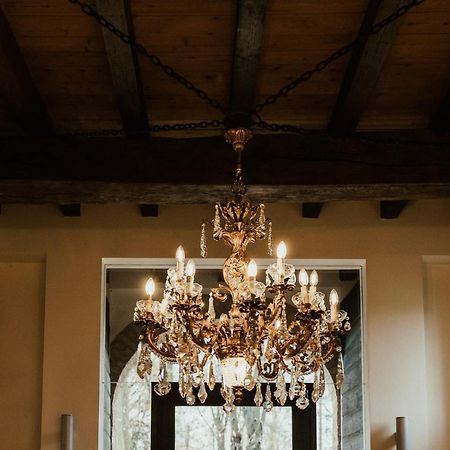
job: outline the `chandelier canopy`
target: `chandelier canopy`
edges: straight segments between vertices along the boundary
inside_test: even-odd
[[[336,387],[341,388],[344,375],[340,338],[351,327],[346,312],[340,310],[337,290],[331,290],[328,310],[324,294],[317,291],[318,275],[314,269],[309,275],[303,267],[298,274],[300,292],[291,295],[291,302],[297,310],[293,320],[288,321],[286,310],[287,294],[292,292],[296,283],[295,267],[285,261],[287,250],[283,241],[277,246],[277,260],[266,269],[264,282],[257,280],[257,264],[249,259],[246,252],[248,245],[258,240],[267,239],[268,254],[272,256],[272,222],[265,217],[265,204],[253,204],[246,199],[246,188],[242,179],[241,154],[252,133],[245,129],[231,129],[224,136],[232,144],[237,156],[236,176],[232,188],[233,198],[225,203],[215,203],[215,216],[212,222],[213,238],[225,242],[231,249],[231,254],[223,264],[223,276],[225,283],[213,288],[209,294],[209,305],[204,305],[201,285],[195,282],[195,264],[191,259],[185,264],[185,254],[181,245],[176,252],[176,266],[168,269],[162,301],[153,300],[155,286],[153,280],[149,279],[146,286],[147,298],[137,301],[133,321],[143,326],[137,372],[142,379],[152,371],[151,352],[160,358],[159,380],[154,389],[158,395],[165,395],[172,389],[168,379],[167,364],[177,363],[179,368],[179,393],[192,406],[197,398],[203,404],[207,397],[206,384],[211,391],[217,383],[221,383],[221,392],[225,402],[224,409],[229,414],[240,401],[244,390],[255,390],[254,402],[269,412],[273,406],[270,383],[275,383],[274,398],[283,406],[288,397],[292,400],[297,397],[296,404],[302,410],[310,404],[304,377],[309,375],[314,377],[311,399],[315,402],[323,395],[325,388],[324,366],[337,355]],[[216,317],[214,302],[232,302],[228,312]],[[203,223],[200,244],[202,258],[207,254],[205,227]],[[266,386],[264,396],[260,385],[265,382]]]

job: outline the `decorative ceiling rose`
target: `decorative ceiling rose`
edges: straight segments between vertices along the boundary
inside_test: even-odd
[[[303,267],[298,273],[300,292],[290,295],[290,302],[297,310],[292,320],[288,321],[286,312],[287,294],[293,290],[296,283],[295,267],[285,261],[287,249],[283,241],[278,245],[276,261],[267,268],[265,282],[257,281],[257,264],[246,255],[247,246],[258,240],[267,239],[268,254],[272,256],[272,222],[265,217],[265,204],[253,204],[245,198],[246,190],[242,177],[240,154],[251,137],[251,131],[244,129],[231,129],[224,135],[238,154],[236,177],[232,188],[233,200],[215,205],[215,216],[211,223],[215,240],[223,240],[231,249],[231,254],[223,264],[224,283],[211,290],[207,310],[202,299],[202,286],[194,281],[196,264],[190,259],[185,266],[185,254],[181,245],[176,252],[176,266],[168,269],[162,301],[153,300],[155,286],[151,277],[146,284],[147,298],[137,302],[133,321],[143,326],[137,370],[141,379],[152,372],[151,352],[160,358],[159,380],[154,389],[158,395],[165,395],[172,389],[168,379],[167,364],[177,363],[179,367],[179,392],[189,405],[195,404],[196,397],[203,404],[207,397],[206,385],[211,391],[218,382],[225,402],[223,409],[230,414],[242,398],[244,389],[255,392],[254,399],[256,405],[270,411],[273,406],[271,383],[275,383],[273,396],[281,406],[290,398],[302,410],[310,404],[305,382],[306,375],[314,376],[311,398],[315,403],[323,395],[325,388],[324,366],[337,354],[336,388],[341,388],[344,374],[340,342],[340,336],[351,328],[346,312],[340,311],[337,290],[331,290],[328,310],[324,294],[317,291],[318,275],[314,269],[309,275]],[[232,302],[228,312],[216,317],[215,302]],[[202,258],[207,254],[205,227],[203,223],[200,244]],[[264,395],[261,383],[266,383]]]

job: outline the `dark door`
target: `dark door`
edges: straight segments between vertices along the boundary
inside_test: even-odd
[[[178,383],[172,383],[172,388],[169,394],[162,397],[155,394],[152,388],[151,439],[151,450],[170,450],[175,449],[176,429],[176,417],[175,412],[177,406],[186,406],[185,400],[178,394]],[[302,411],[295,406],[295,402],[288,399],[282,408],[289,408],[291,412],[292,422],[292,450],[316,450],[316,410],[315,405],[312,401],[307,409]],[[216,385],[216,388],[212,391],[208,391],[208,395],[207,399],[203,405],[198,401],[191,408],[209,406],[222,406],[224,401],[220,393],[220,385]],[[251,406],[256,408],[253,400],[254,392],[244,391],[244,395],[240,406]],[[275,401],[274,406],[279,406]],[[285,450],[291,450],[287,448]]]

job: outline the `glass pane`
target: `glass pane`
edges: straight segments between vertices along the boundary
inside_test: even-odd
[[[208,407],[204,406],[181,406],[175,408],[175,450],[288,450],[292,448],[292,413],[290,407],[274,407],[270,413],[265,413],[262,408],[252,407],[238,407],[230,416],[224,413],[221,406]]]

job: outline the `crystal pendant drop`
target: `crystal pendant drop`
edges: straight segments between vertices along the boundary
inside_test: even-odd
[[[235,405],[232,403],[226,402],[222,407],[225,413],[229,415],[230,414],[235,410]]]
[[[200,386],[197,397],[202,404],[206,401],[207,397],[207,393],[205,385],[205,384],[204,380],[200,385]]]
[[[146,376],[144,375],[150,375],[151,373],[152,368],[151,353],[150,349],[148,345],[144,344],[145,345],[142,345],[138,360],[137,371],[138,376],[142,379]]]
[[[216,381],[215,379],[213,367],[213,363],[212,359],[211,359],[209,367],[208,379],[207,381],[208,387],[211,391],[214,389]]]
[[[222,382],[222,384],[220,390],[221,395],[224,400],[227,400],[227,391],[225,387]]]
[[[214,307],[214,298],[212,293],[211,292],[209,296],[208,315],[211,320],[215,320],[216,316],[215,310]]]
[[[201,237],[200,242],[200,246],[201,256],[202,258],[206,258],[207,254],[206,234],[205,230],[206,226],[204,222],[202,225]]]
[[[249,367],[246,374],[244,381],[244,386],[246,390],[251,391],[255,387],[256,381],[252,373],[252,367]]]
[[[271,398],[271,394],[270,385],[271,384],[267,383],[265,398],[265,400],[263,404],[264,411],[269,412],[271,411],[273,407],[273,403]]]
[[[258,381],[256,385],[256,392],[254,397],[255,405],[260,406],[262,406],[261,405],[263,401],[263,397],[261,389],[261,385],[259,381]]]
[[[320,399],[324,394],[325,392],[325,381],[324,368],[322,365],[320,370],[319,387],[319,395]]]
[[[296,406],[300,409],[303,410],[307,408],[309,404],[309,400],[307,396],[306,390],[306,386],[303,382],[301,385],[299,397],[296,402]]]
[[[161,364],[159,374],[159,382],[155,385],[154,390],[156,394],[162,396],[166,395],[170,392],[171,388],[171,384],[168,380],[168,375],[165,361],[162,361]]]
[[[268,255],[271,256],[273,255],[272,235],[272,223],[270,220],[268,224],[267,243]]]
[[[193,393],[193,389],[192,384],[189,384],[187,390],[185,400],[186,398],[186,403],[190,406],[192,406],[195,402],[195,396]]]
[[[317,402],[320,398],[319,376],[318,371],[317,370],[314,375],[314,379],[313,390],[311,396],[311,400],[312,398],[313,402]]]
[[[336,379],[335,383],[336,389],[341,389],[342,385],[344,381],[344,367],[342,353],[339,353],[337,364],[337,368]]]
[[[217,203],[215,206],[215,215],[213,225],[213,234],[215,238],[216,234],[218,237],[215,239],[218,239],[220,234],[221,229],[220,220],[220,216],[219,207]]]

